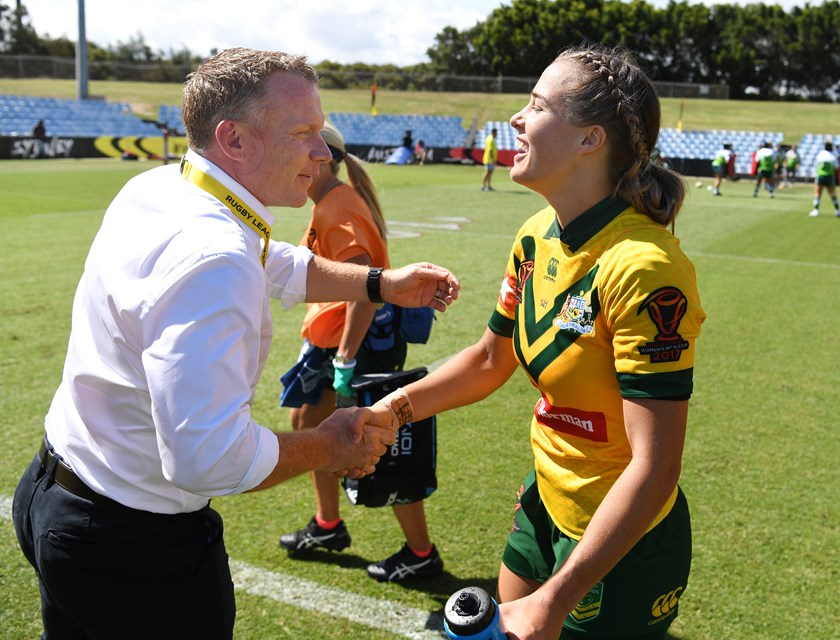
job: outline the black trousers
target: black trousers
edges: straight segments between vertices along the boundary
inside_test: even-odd
[[[54,465],[45,469],[37,455],[24,473],[16,489],[13,504],[14,525],[21,548],[38,575],[44,631],[42,640],[189,639],[232,639],[235,614],[234,590],[224,543],[221,516],[208,506],[197,512],[172,515],[158,514],[132,509],[109,500],[93,501],[75,495],[54,482]]]

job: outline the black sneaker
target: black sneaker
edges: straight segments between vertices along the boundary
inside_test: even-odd
[[[291,552],[301,552],[318,548],[322,548],[332,551],[340,551],[350,546],[351,539],[343,519],[334,529],[326,529],[319,526],[314,516],[305,528],[291,533],[282,535],[279,540],[279,545]]]
[[[434,545],[430,554],[424,558],[417,556],[406,543],[398,552],[382,561],[368,565],[367,570],[369,576],[381,582],[397,582],[412,579],[433,577],[439,575],[443,570],[443,561]]]

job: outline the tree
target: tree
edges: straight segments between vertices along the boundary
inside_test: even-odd
[[[8,5],[0,4],[0,52],[11,54],[20,54],[43,55],[47,52],[31,23],[27,9],[23,4],[19,4],[15,9],[11,9]]]
[[[600,40],[601,34],[600,16],[603,9],[603,0],[567,0],[555,2],[548,0],[513,0],[510,6],[502,6],[494,10],[478,31],[475,42],[475,47],[478,54],[489,62],[490,72],[518,76],[538,76],[561,50],[569,45],[594,40]]]
[[[113,55],[115,60],[122,62],[151,63],[156,63],[162,59],[160,52],[155,52],[148,46],[142,33],[138,32],[136,36],[130,37],[128,41],[124,43],[119,40],[115,46],[109,48]]]
[[[459,31],[453,27],[448,26],[435,36],[435,45],[427,50],[427,54],[431,62],[431,69],[434,73],[458,75],[486,75],[490,73],[488,61],[481,57],[476,50],[474,42],[481,25],[477,25],[464,31]]]
[[[823,100],[834,98],[840,89],[840,2],[830,1],[814,7],[807,5],[803,8],[795,8],[792,13],[793,19],[793,33],[790,39],[789,65],[786,70],[791,90],[800,92],[810,99]]]

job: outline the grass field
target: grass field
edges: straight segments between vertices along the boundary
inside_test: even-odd
[[[725,183],[721,199],[691,182],[689,196],[676,230],[696,267],[707,320],[700,337],[682,480],[693,513],[694,547],[692,576],[671,635],[681,640],[840,638],[837,598],[840,509],[836,497],[840,448],[833,423],[840,411],[840,337],[840,223],[824,198],[821,218],[809,219],[812,193],[810,184],[753,199],[751,183]],[[299,477],[269,491],[212,501],[223,517],[238,590],[237,639],[437,638],[440,612],[449,594],[470,583],[493,589],[517,487],[531,464],[527,422],[537,395],[522,374],[483,402],[439,416],[439,490],[426,502],[430,528],[446,564],[442,578],[405,586],[375,584],[363,569],[401,545],[398,527],[390,511],[343,507],[354,542],[349,550],[304,561],[290,559],[276,546],[279,534],[306,523],[314,508],[308,477]],[[152,164],[95,161],[5,161],[0,169],[1,281],[0,408],[0,637],[9,640],[31,639],[40,635],[37,581],[18,549],[10,517],[11,499],[17,480],[39,444],[45,413],[60,378],[69,329],[71,300],[89,245],[109,201],[126,179]],[[410,348],[408,366],[435,363],[470,344],[481,334],[493,306],[513,234],[524,219],[543,205],[539,197],[511,183],[503,169],[495,178],[496,194],[480,192],[481,168],[457,166],[403,167],[372,165],[392,231],[414,231],[418,237],[394,237],[390,244],[394,264],[430,260],[450,267],[462,279],[462,298],[437,321],[430,344]],[[303,306],[284,312],[277,306],[274,347],[256,395],[255,418],[278,429],[288,429],[288,414],[277,407],[278,377],[296,359]],[[297,243],[309,217],[309,208],[279,211],[274,235]],[[453,217],[465,219],[456,230],[432,224],[451,225]]]
[[[681,109],[684,129],[710,130],[715,129],[778,132],[784,133],[784,142],[790,144],[799,142],[805,133],[822,134],[840,134],[840,109],[836,104],[820,103],[799,103],[734,100],[686,99],[681,106],[681,100],[676,98],[662,98],[662,127],[677,127]],[[421,114],[461,116],[467,128],[475,117],[479,127],[488,120],[506,120],[527,102],[526,94],[443,93],[412,91],[388,91],[380,88],[376,95],[378,113]],[[110,100],[130,102],[134,113],[143,117],[156,118],[160,104],[181,104],[182,85],[175,83],[151,83],[104,81],[90,81],[89,94]],[[75,98],[77,94],[76,82],[71,80],[0,78],[0,93],[23,95]],[[367,89],[333,90],[326,89],[321,91],[324,112],[369,112],[370,94]]]

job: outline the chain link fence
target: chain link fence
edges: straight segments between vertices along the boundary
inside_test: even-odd
[[[539,77],[520,77],[499,75],[494,77],[402,72],[366,71],[347,69],[324,69],[319,69],[321,87],[327,89],[369,88],[374,82],[380,88],[389,90],[529,94]],[[154,64],[88,60],[88,74],[90,80],[118,80],[144,82],[164,82],[183,83],[190,72],[194,70],[194,65]],[[0,77],[13,78],[40,78],[75,79],[76,67],[74,58],[28,55],[0,55]],[[656,84],[661,97],[710,98],[729,99],[729,87],[725,85],[665,82]]]

